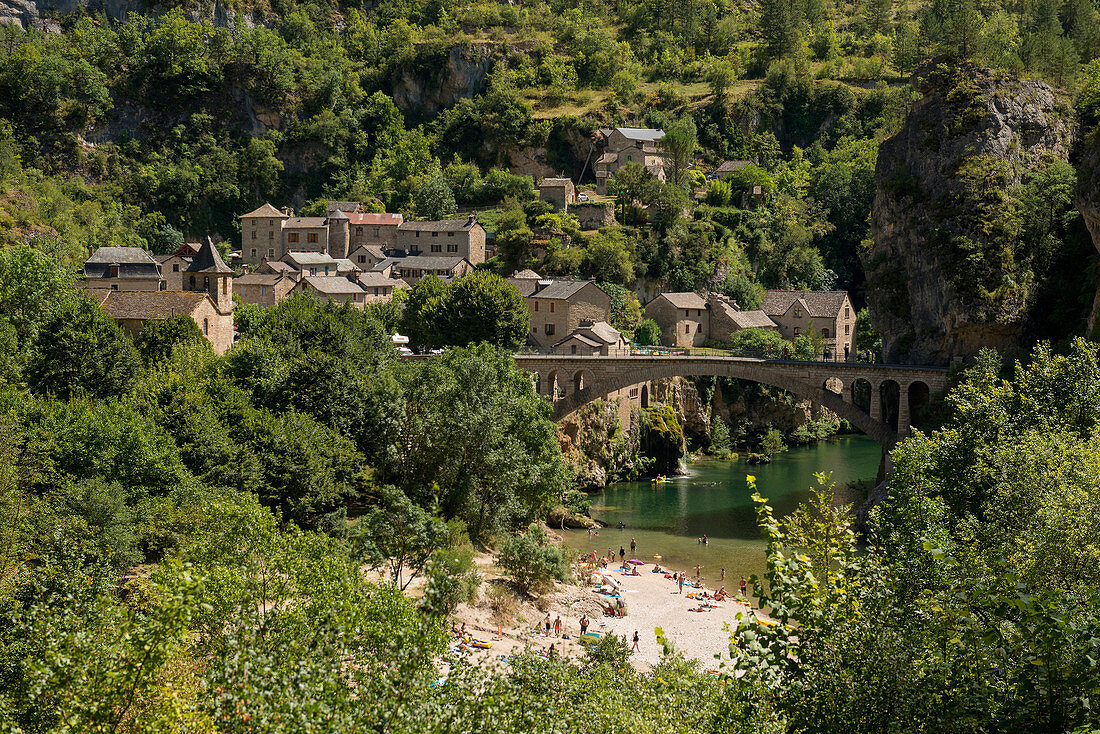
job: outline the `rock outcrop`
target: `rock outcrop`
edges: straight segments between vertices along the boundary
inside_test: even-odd
[[[163,14],[167,9],[154,3],[143,0],[0,0],[0,25],[16,25],[24,29],[33,29],[51,32],[59,32],[61,28],[59,19],[82,8],[93,14],[102,13],[113,21],[125,21],[132,12],[157,16]],[[253,11],[239,12],[216,0],[207,12],[192,10],[185,12],[192,21],[204,20],[218,27],[232,27],[239,16],[246,26],[253,28],[264,23]]]
[[[417,62],[401,70],[393,85],[392,96],[396,105],[404,111],[414,111],[433,115],[456,104],[463,99],[473,97],[485,91],[498,48],[492,43],[473,43],[462,45],[457,45],[433,55],[427,54],[419,57]]]
[[[1021,239],[1018,224],[1020,187],[1048,166],[1068,160],[1074,133],[1073,116],[1066,97],[1044,82],[1021,79],[968,65],[928,62],[914,76],[914,87],[923,95],[912,108],[899,133],[881,143],[875,173],[876,193],[872,208],[872,246],[862,255],[867,273],[867,296],[876,329],[882,333],[887,360],[933,364],[968,358],[987,345],[1010,354],[1028,348],[1025,335],[1040,278],[1041,256]]]
[[[1078,183],[1075,199],[1075,203],[1083,218],[1096,249],[1100,252],[1100,124],[1094,129],[1082,137],[1077,164]],[[1098,288],[1088,323],[1087,334],[1092,340],[1100,337],[1100,290]]]

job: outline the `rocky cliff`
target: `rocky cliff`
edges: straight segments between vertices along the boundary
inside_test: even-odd
[[[1050,166],[1068,161],[1074,132],[1072,112],[1064,95],[1043,82],[1021,79],[972,66],[929,62],[914,75],[913,84],[922,97],[914,104],[899,133],[881,143],[875,173],[876,193],[872,208],[872,245],[862,256],[867,273],[867,295],[876,328],[883,334],[884,350],[890,360],[921,363],[944,363],[971,356],[986,345],[1011,354],[1028,347],[1027,324],[1033,319],[1037,290],[1042,283],[1044,262],[1058,254],[1041,252],[1023,235],[1021,190]]]
[[[1077,162],[1078,183],[1075,199],[1075,203],[1083,218],[1095,247],[1100,252],[1100,126],[1081,137]],[[1098,288],[1093,304],[1087,328],[1087,333],[1090,339],[1100,339],[1100,288]]]
[[[152,15],[159,15],[165,12],[165,8],[146,0],[0,0],[0,25],[15,25],[25,29],[33,29],[52,32],[60,31],[59,18],[83,8],[94,14],[102,13],[112,20],[125,21],[131,12]],[[219,27],[232,27],[239,16],[246,26],[253,27],[263,24],[263,20],[251,10],[238,13],[220,0],[216,0],[201,11],[191,10],[185,13],[194,21],[205,20]]]
[[[421,49],[414,63],[400,69],[393,83],[392,96],[398,107],[405,111],[412,111],[434,115],[464,99],[480,94],[485,90],[495,57],[501,50],[500,45],[491,43],[471,43],[447,48]]]

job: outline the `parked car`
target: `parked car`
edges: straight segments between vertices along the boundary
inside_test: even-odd
[[[590,201],[590,197],[585,193],[579,193],[577,197],[578,201],[581,202],[586,202]]]

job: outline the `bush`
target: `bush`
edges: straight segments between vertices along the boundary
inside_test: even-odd
[[[640,346],[654,346],[658,344],[661,336],[661,330],[658,324],[652,319],[643,319],[634,330],[634,342]]]
[[[566,580],[568,565],[563,549],[550,544],[546,530],[538,524],[531,524],[525,533],[511,536],[502,546],[496,556],[496,562],[524,593],[541,593],[552,588],[554,580]]]

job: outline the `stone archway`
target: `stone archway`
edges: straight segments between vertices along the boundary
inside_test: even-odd
[[[909,420],[908,422],[910,426],[919,426],[924,420],[928,406],[930,402],[930,387],[924,382],[919,380],[911,383],[908,387],[908,398]]]
[[[873,389],[870,381],[864,378],[858,378],[852,381],[850,388],[850,399],[853,405],[869,415],[871,414],[872,395]]]
[[[899,383],[891,378],[882,382],[879,387],[881,414],[873,417],[891,427],[894,431],[898,431],[901,390]]]
[[[560,387],[559,381],[560,375],[560,370],[554,369],[549,372],[547,377],[546,394],[550,397],[552,401],[557,400],[559,397],[558,391]]]
[[[645,409],[649,408],[650,402],[650,392],[648,383],[643,383],[640,392],[640,404],[641,408]]]

